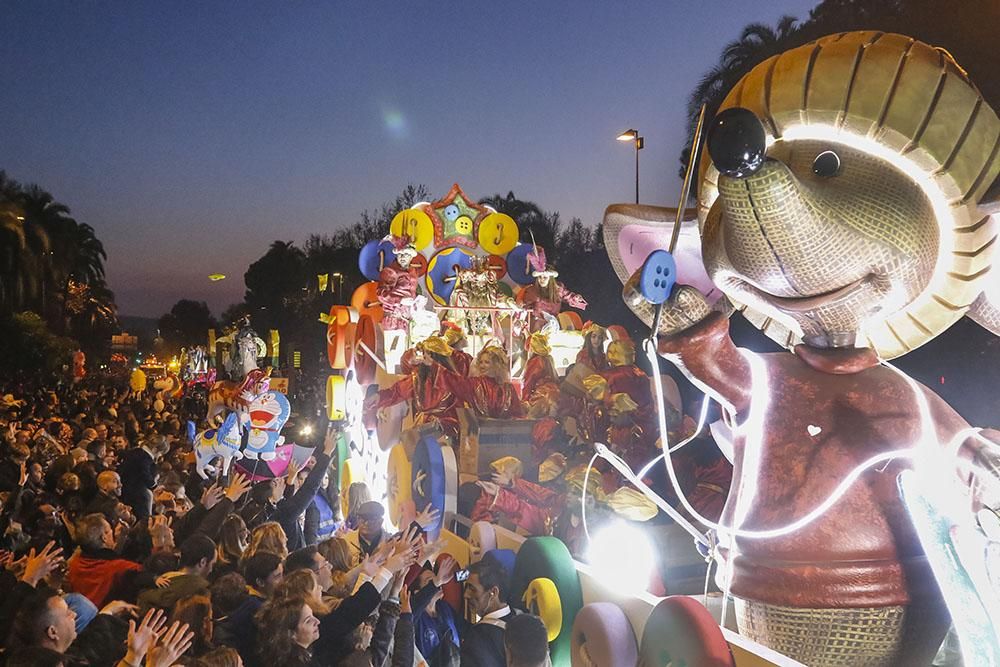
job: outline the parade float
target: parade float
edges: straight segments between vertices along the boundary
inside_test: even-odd
[[[1000,664],[998,434],[971,427],[939,397],[895,368],[890,361],[930,340],[965,315],[1000,334],[993,252],[999,224],[990,192],[1000,170],[1000,121],[948,53],[900,35],[860,32],[831,36],[770,58],[741,79],[707,127],[706,154],[694,143],[698,211],[612,204],[604,215],[605,244],[629,306],[654,332],[636,345],[620,328],[585,321],[572,310],[586,301],[562,288],[541,247],[522,239],[513,219],[471,201],[456,184],[444,199],[398,212],[385,239],[373,239],[360,250],[360,269],[370,281],[326,315],[328,349],[327,412],[343,434],[337,456],[341,490],[364,480],[398,527],[429,505],[441,511],[430,537],[443,536],[462,565],[493,554],[512,573],[512,599],[542,616],[555,665],[885,665],[929,664],[953,626],[968,664]],[[681,405],[675,385],[656,373],[648,379],[634,364],[638,352],[657,370],[659,355],[678,366],[707,397],[701,409]],[[728,316],[736,310],[788,351],[758,355],[736,347],[728,335]],[[732,462],[730,482],[684,457],[704,440]],[[718,596],[705,595],[698,582],[713,571]],[[709,401],[722,417],[706,425]]]

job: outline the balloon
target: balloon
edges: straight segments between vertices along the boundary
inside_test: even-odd
[[[279,433],[290,415],[290,405],[284,394],[269,391],[254,398],[249,404],[249,432],[244,453],[247,458],[254,459],[270,460],[275,458],[275,448],[283,443],[284,439]]]

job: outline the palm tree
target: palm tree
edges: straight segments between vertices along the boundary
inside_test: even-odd
[[[519,233],[521,242],[529,243],[533,240],[549,253],[548,261],[553,261],[561,228],[561,223],[558,213],[547,214],[534,202],[519,199],[510,190],[506,196],[498,194],[479,200],[480,204],[489,206],[498,212],[508,215],[518,223]]]
[[[733,86],[757,64],[805,41],[799,33],[800,28],[795,17],[785,15],[781,18],[775,28],[761,23],[751,23],[744,28],[739,38],[725,46],[717,64],[702,77],[690,96],[687,107],[688,121],[686,146],[690,146],[702,104],[706,105],[706,119],[711,119]],[[689,158],[689,148],[685,148],[680,158],[681,163],[680,174],[684,174]]]

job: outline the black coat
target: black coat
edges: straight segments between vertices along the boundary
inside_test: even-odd
[[[124,451],[118,470],[122,483],[122,501],[131,507],[138,521],[143,522],[149,517],[152,494],[152,490],[156,484],[156,467],[155,462],[150,454],[141,447]]]

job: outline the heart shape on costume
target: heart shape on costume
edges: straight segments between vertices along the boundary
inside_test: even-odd
[[[821,427],[810,424],[807,428],[809,435],[813,437],[817,436],[817,435],[823,431]]]

